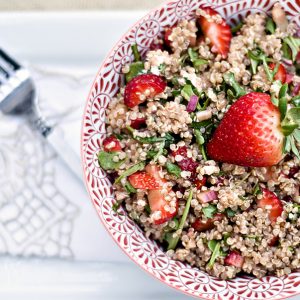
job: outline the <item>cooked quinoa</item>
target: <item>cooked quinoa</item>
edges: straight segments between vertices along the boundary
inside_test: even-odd
[[[234,278],[241,272],[260,277],[270,274],[282,276],[300,267],[300,203],[299,188],[300,184],[299,135],[294,137],[292,150],[288,149],[279,162],[272,166],[252,167],[214,160],[207,154],[207,145],[224,116],[240,96],[241,89],[244,93],[261,92],[270,95],[273,101],[281,97],[283,82],[275,78],[269,63],[276,65],[275,70],[281,64],[290,80],[285,80],[287,88],[285,98],[288,108],[300,106],[300,78],[299,74],[300,58],[294,55],[289,40],[300,50],[300,40],[296,36],[296,27],[287,21],[280,6],[274,5],[272,19],[260,14],[252,14],[245,18],[238,28],[233,29],[227,54],[217,51],[199,23],[199,18],[217,27],[224,21],[221,16],[202,9],[197,10],[194,21],[183,20],[167,30],[164,39],[156,40],[144,58],[140,57],[134,44],[135,62],[122,68],[127,82],[110,104],[107,113],[107,137],[103,144],[104,150],[99,153],[99,163],[111,176],[117,201],[114,206],[117,214],[121,204],[130,216],[144,231],[147,236],[159,242],[171,258],[185,262],[214,276],[224,279]],[[148,88],[135,92],[136,105],[126,103],[127,94],[141,82],[137,78],[142,74],[148,74],[150,79],[157,78],[161,80]],[[261,204],[266,192],[270,199],[277,199],[276,216],[272,215],[275,205]],[[268,77],[268,71],[272,73],[272,78]]]

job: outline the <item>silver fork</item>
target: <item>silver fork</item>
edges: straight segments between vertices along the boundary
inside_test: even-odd
[[[65,141],[60,133],[52,127],[48,125],[41,115],[38,106],[38,99],[35,86],[28,70],[23,67],[3,50],[0,48],[0,110],[5,114],[14,115],[18,115],[26,117],[32,127],[36,129],[40,133],[42,137],[46,139],[63,160],[70,169],[82,183],[82,170],[80,165],[80,159]]]

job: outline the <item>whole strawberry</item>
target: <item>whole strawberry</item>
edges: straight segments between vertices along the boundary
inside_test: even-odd
[[[262,167],[276,165],[283,157],[283,150],[285,137],[281,129],[281,117],[278,107],[273,104],[269,95],[262,93],[252,92],[241,97],[233,104],[225,115],[207,146],[208,155],[214,160],[243,166],[254,167]]]

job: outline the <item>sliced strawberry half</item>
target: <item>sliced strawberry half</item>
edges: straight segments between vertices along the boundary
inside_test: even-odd
[[[202,8],[202,10],[211,17],[207,18],[205,16],[201,16],[198,18],[198,22],[205,37],[209,38],[211,46],[211,51],[215,53],[221,54],[223,58],[227,57],[229,51],[232,35],[230,26],[226,22],[222,17],[220,22],[213,20],[208,20],[212,17],[220,15],[216,11],[209,7]]]
[[[130,126],[135,129],[140,129],[146,126],[146,119],[144,118],[138,118],[134,120],[131,120],[131,122]]]
[[[279,109],[271,102],[271,98],[268,94],[255,92],[252,92],[241,97],[230,107],[217,128],[207,146],[207,151],[210,158],[219,161],[239,165],[250,167],[266,167],[276,165],[283,157],[283,150],[284,136],[281,130],[280,115]]]
[[[279,80],[283,83],[285,83],[286,82],[287,72],[285,68],[282,64],[279,64],[278,70],[277,71],[274,77],[275,80]],[[276,65],[275,63],[270,63],[269,66],[270,69],[273,70],[274,70],[274,69]]]
[[[238,268],[242,268],[242,267],[244,263],[244,259],[241,254],[237,251],[230,251],[228,255],[226,256],[224,261],[226,265],[234,266]]]
[[[258,207],[262,208],[266,208],[266,206],[270,207],[269,214],[269,218],[271,222],[276,222],[277,218],[282,215],[283,209],[283,205],[280,199],[272,192],[267,189],[263,189],[262,194],[262,198],[257,201],[257,203]]]
[[[150,164],[146,166],[146,172],[155,178],[156,182],[158,182],[160,186],[159,189],[151,190],[148,191],[148,199],[150,208],[152,213],[159,211],[161,214],[160,213],[160,218],[155,220],[154,223],[156,225],[164,223],[168,221],[177,215],[178,209],[178,200],[176,203],[175,211],[171,213],[169,210],[166,210],[166,206],[168,205],[168,201],[165,198],[168,193],[163,193],[162,189],[164,185],[167,181],[163,178],[160,176],[161,169],[159,166],[155,165],[150,165]],[[170,188],[169,191],[171,190]]]
[[[121,145],[118,139],[114,136],[109,136],[111,137],[106,137],[103,141],[103,147],[104,151],[109,152],[117,152],[122,150]]]
[[[131,184],[134,188],[141,189],[148,189],[146,190],[154,189],[158,189],[160,186],[159,182],[157,182],[155,178],[151,175],[145,172],[136,172],[128,177],[128,179]]]
[[[135,77],[126,85],[124,95],[124,102],[128,107],[132,108],[142,103],[148,99],[152,98],[161,93],[165,90],[166,86],[166,82],[160,76],[152,74],[142,74]]]
[[[200,219],[196,219],[196,220],[191,226],[197,231],[201,232],[209,230],[214,228],[215,226],[214,222],[218,221],[220,222],[224,218],[224,214],[220,213],[218,213],[214,215],[213,218],[208,219],[205,221],[204,221]]]

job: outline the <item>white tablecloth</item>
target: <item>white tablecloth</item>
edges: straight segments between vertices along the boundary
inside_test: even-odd
[[[184,295],[180,294],[155,280],[136,266],[116,245],[102,226],[89,200],[84,188],[65,167],[59,158],[41,138],[29,128],[22,119],[0,115],[0,255],[0,299],[7,299],[115,299],[189,299]],[[125,30],[141,16],[144,12],[124,13],[119,12],[103,13],[0,13],[0,45],[25,63],[31,71],[39,92],[41,110],[50,122],[58,123],[63,132],[67,141],[79,155],[81,118],[86,98],[93,79],[105,55]]]

